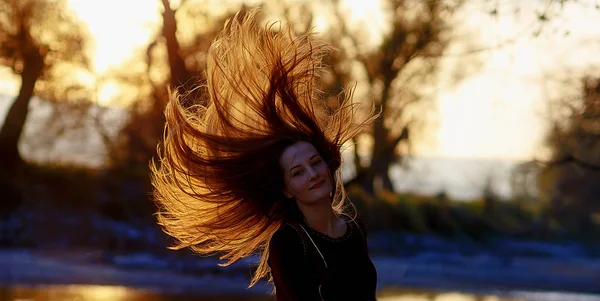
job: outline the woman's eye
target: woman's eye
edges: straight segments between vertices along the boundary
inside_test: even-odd
[[[292,174],[293,177],[299,176],[304,172],[302,171],[297,171],[293,173]]]
[[[318,160],[312,163],[314,164],[311,165],[315,166],[323,162],[322,160]]]

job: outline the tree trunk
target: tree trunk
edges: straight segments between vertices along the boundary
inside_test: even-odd
[[[42,72],[44,66],[43,57],[39,52],[35,53],[31,53],[25,57],[24,64],[24,68],[21,74],[21,87],[18,95],[9,110],[4,123],[0,132],[0,165],[5,173],[13,173],[18,167],[23,162],[18,150],[18,146],[28,114],[28,107],[34,91],[35,85]]]
[[[372,160],[370,168],[366,172],[366,173],[363,177],[364,188],[370,193],[374,195],[380,195],[384,191],[394,191],[394,190],[389,173],[389,166],[393,163],[389,156],[383,156]]]
[[[190,82],[192,76],[186,68],[185,63],[180,53],[180,45],[176,36],[177,30],[177,22],[175,16],[175,11],[170,6],[170,0],[161,0],[164,8],[163,17],[163,23],[162,34],[166,41],[167,51],[171,77],[170,82],[173,87],[177,87],[177,89],[180,94],[184,94],[193,83]]]
[[[0,131],[0,191],[2,191],[2,200],[0,203],[0,220],[7,221],[19,206],[22,202],[22,198],[18,180],[23,161],[18,149],[19,143],[27,117],[29,104],[34,92],[35,85],[40,76],[44,66],[44,56],[36,49],[25,54],[23,70],[21,74],[21,87],[18,95],[10,108]],[[3,227],[0,231],[0,246],[11,246],[12,233],[8,233],[9,229]]]
[[[384,126],[385,114],[391,86],[391,80],[385,79],[381,99],[381,114],[374,120],[373,127],[374,142],[372,150],[372,156],[369,169],[364,178],[366,189],[370,192],[376,195],[380,194],[383,190],[394,191],[392,183],[389,174],[389,166],[393,163],[395,156],[395,148],[398,141],[391,140],[389,130]]]
[[[395,156],[395,146],[391,146],[388,137],[388,130],[383,125],[383,113],[374,122],[374,144],[372,150],[372,156],[369,168],[364,168],[357,172],[357,179],[362,185],[365,190],[370,193],[376,195],[381,194],[382,190],[394,191],[392,183],[389,174],[389,166],[393,163]]]
[[[409,139],[408,128],[404,127],[400,134],[396,137],[392,137],[389,129],[384,126],[384,122],[387,105],[390,96],[392,80],[393,76],[387,76],[384,80],[384,86],[381,95],[381,103],[380,101],[381,114],[373,121],[373,136],[374,142],[371,153],[372,155],[369,168],[362,168],[357,166],[357,177],[351,182],[358,182],[368,192],[372,194],[377,195],[384,191],[395,191],[389,173],[389,169],[392,164],[397,161],[396,148],[400,141]]]

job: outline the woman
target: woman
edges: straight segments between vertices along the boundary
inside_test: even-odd
[[[207,88],[209,99],[184,104],[174,94],[165,111],[167,124],[159,162],[152,167],[154,196],[159,206],[157,217],[165,232],[177,240],[176,249],[188,247],[201,254],[218,254],[230,264],[241,258],[257,253],[262,255],[249,286],[266,276],[274,283],[277,300],[375,300],[376,272],[367,252],[365,225],[349,210],[340,176],[341,146],[361,131],[375,116],[371,110],[364,122],[354,123],[356,109],[349,98],[342,98],[336,108],[326,107],[315,87],[322,57],[329,49],[325,45],[312,40],[310,35],[294,36],[289,29],[271,25],[261,28],[255,23],[256,10],[230,19],[209,50],[207,68]]]

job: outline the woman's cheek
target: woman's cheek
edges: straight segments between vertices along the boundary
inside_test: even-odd
[[[291,187],[294,191],[295,194],[297,194],[302,191],[302,181],[298,178],[294,180],[293,179]]]

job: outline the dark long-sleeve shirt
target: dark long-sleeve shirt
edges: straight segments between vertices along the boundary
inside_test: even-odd
[[[300,230],[288,224],[281,227],[272,237],[269,250],[269,262],[276,290],[276,299],[289,301],[294,300],[310,301],[321,300],[319,293],[319,284],[322,284],[321,295],[325,301],[338,300],[375,300],[377,277],[375,268],[369,256],[366,243],[366,229],[361,221],[357,219],[357,223],[351,221],[347,222],[347,231],[342,237],[332,238],[313,229],[302,223],[327,262],[326,270],[323,262],[309,239],[302,239]],[[320,275],[325,275],[325,279]]]

